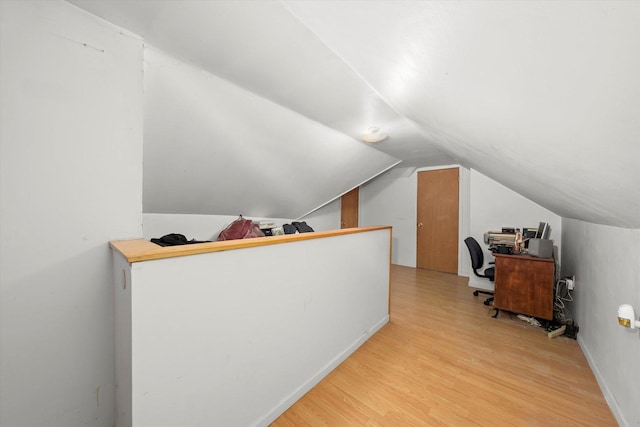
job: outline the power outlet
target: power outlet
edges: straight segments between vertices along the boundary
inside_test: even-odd
[[[560,280],[563,281],[569,291],[574,290],[575,286],[575,276],[570,276],[572,277],[566,277]]]

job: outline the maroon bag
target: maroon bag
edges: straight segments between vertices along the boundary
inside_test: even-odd
[[[258,224],[249,219],[244,219],[241,214],[238,219],[229,224],[219,235],[217,239],[218,241],[242,239],[258,237],[264,237],[265,235],[260,229]]]

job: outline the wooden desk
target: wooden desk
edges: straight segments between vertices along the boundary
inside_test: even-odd
[[[523,314],[549,320],[553,319],[554,267],[554,262],[552,258],[546,259],[533,257],[528,255],[513,255],[495,254],[495,284],[494,307],[516,313]]]

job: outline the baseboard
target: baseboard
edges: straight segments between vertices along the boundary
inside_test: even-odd
[[[277,419],[281,415],[339,365],[345,360],[372,336],[389,322],[389,315],[387,315],[379,321],[379,322],[366,332],[347,348],[343,352],[339,354],[317,373],[310,378],[297,389],[294,391],[279,404],[270,411],[260,420],[254,426],[267,426]]]
[[[588,348],[580,336],[578,336],[577,339],[579,345],[597,381],[606,401],[618,423],[622,427],[630,427],[623,414],[614,396],[609,389],[595,362],[592,357]]]

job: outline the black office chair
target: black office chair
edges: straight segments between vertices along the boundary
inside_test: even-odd
[[[472,237],[466,237],[465,242],[469,251],[471,259],[471,266],[476,276],[489,279],[492,283],[494,280],[495,268],[491,267],[484,270],[483,274],[478,273],[478,269],[482,267],[484,263],[484,258],[482,249],[476,240]],[[491,296],[485,300],[484,304],[488,306],[493,302],[493,297],[494,293],[489,291],[476,290],[472,293],[476,296],[483,294]],[[489,263],[493,265],[493,262]]]

